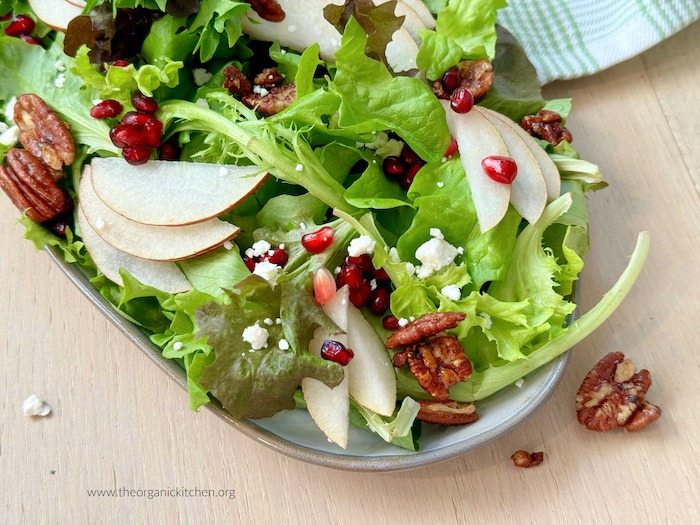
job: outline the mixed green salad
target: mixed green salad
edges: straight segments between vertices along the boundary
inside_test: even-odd
[[[235,417],[262,418],[306,404],[300,385],[305,378],[317,379],[331,387],[343,381],[345,366],[310,351],[309,345],[319,328],[330,334],[340,331],[314,295],[314,277],[322,267],[337,277],[349,257],[371,257],[370,299],[353,299],[382,342],[391,334],[394,320],[403,326],[430,312],[461,312],[467,316],[449,333],[458,339],[473,369],[471,376],[450,386],[449,401],[475,404],[563,354],[598,327],[621,302],[641,269],[649,240],[642,236],[620,281],[594,307],[571,324],[566,323],[576,306],[570,299],[590,244],[585,194],[605,187],[597,167],[581,158],[566,139],[556,145],[537,140],[559,170],[561,197],[549,200],[538,220],[529,224],[511,205],[496,226],[482,232],[460,152],[453,151],[445,108],[430,86],[464,60],[489,60],[493,68],[493,86],[475,102],[516,122],[543,109],[558,113],[565,124],[571,105],[569,100],[542,100],[536,73],[517,43],[494,23],[504,0],[425,0],[435,22],[420,30],[414,68],[396,72],[386,50],[404,19],[394,13],[395,2],[348,1],[324,12],[340,34],[332,57],[315,42],[301,49],[283,38],[267,42],[249,37],[250,14],[271,3],[228,0],[88,0],[83,15],[58,32],[41,21],[25,0],[0,0],[1,29],[6,30],[21,14],[33,19],[32,42],[0,31],[0,102],[4,111],[0,140],[0,162],[16,143],[5,133],[13,127],[13,100],[26,93],[36,94],[66,123],[76,143],[75,159],[58,185],[79,204],[78,192],[85,168],[97,157],[127,156],[110,136],[120,117],[95,118],[90,111],[103,100],[118,101],[124,112],[135,111],[135,92],[157,102],[156,117],[162,125],[162,143],[149,148],[150,159],[165,158],[166,147],[172,161],[259,167],[270,174],[253,193],[218,218],[241,228],[234,241],[177,263],[192,289],[172,294],[142,283],[122,268],[120,285],[104,276],[85,246],[77,220],[70,219],[60,234],[22,215],[27,237],[39,247],[54,246],[91,277],[92,284],[122,315],[147,331],[164,356],[180,363],[186,374],[191,408],[195,410],[215,399]],[[397,404],[393,415],[379,415],[351,397],[348,420],[399,446],[417,451],[420,423],[413,400],[432,400],[408,366],[395,366]],[[277,68],[281,87],[294,82],[295,96],[284,108],[267,116],[244,104],[231,86],[231,66],[250,80],[266,68]],[[411,181],[397,181],[386,175],[387,158],[402,160],[412,153],[417,158]],[[325,227],[332,228],[332,240],[317,254],[301,238]],[[256,261],[281,249],[286,259],[269,273],[255,271]],[[432,245],[454,250],[446,264],[420,254]],[[254,326],[265,328],[266,342],[257,345],[245,331]],[[255,94],[262,99],[274,89],[256,86]],[[387,305],[377,298],[376,289],[385,289]],[[300,2],[308,10],[317,2]]]

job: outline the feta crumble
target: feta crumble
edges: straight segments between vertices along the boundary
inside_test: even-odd
[[[441,294],[451,300],[456,301],[461,298],[461,293],[460,288],[456,285],[452,284],[446,286],[441,289]]]
[[[280,340],[278,343],[278,347],[282,350],[289,350],[290,346],[286,339],[280,339]]]
[[[306,228],[306,224],[303,222],[302,222],[299,224],[299,228],[303,230],[307,229]]]
[[[252,248],[247,248],[244,253],[246,257],[251,258],[252,258],[254,257],[254,253]]]
[[[395,247],[391,247],[389,251],[389,256],[391,260],[391,261],[396,263],[401,262],[398,252],[398,251]]]
[[[254,351],[264,348],[267,344],[269,333],[266,329],[261,327],[257,324],[255,324],[245,328],[242,335],[243,341],[249,343]]]
[[[432,228],[431,227],[430,232],[431,237],[438,239],[444,239],[444,236],[439,228]]]
[[[210,109],[210,106],[206,99],[202,98],[200,98],[196,100],[196,104],[207,109]]]
[[[357,257],[364,254],[369,254],[373,253],[376,243],[368,236],[362,235],[357,238],[352,240],[348,248],[348,254],[353,257]]]
[[[51,407],[42,400],[35,394],[31,394],[28,398],[23,401],[22,407],[23,411],[26,416],[39,416],[43,417],[48,415],[51,411]]]
[[[255,85],[253,88],[253,92],[258,95],[262,97],[264,97],[268,95],[269,94],[269,90],[259,85]]]
[[[273,288],[276,286],[280,271],[281,267],[268,261],[261,261],[256,264],[253,274],[257,275],[263,278],[269,282]]]
[[[416,267],[410,262],[406,262],[405,265],[407,272],[410,278],[416,274]]]
[[[423,278],[427,277],[440,270],[453,262],[458,253],[456,248],[443,239],[434,237],[417,248],[414,256],[423,264],[417,271],[418,277]]]
[[[481,313],[480,315],[484,320],[484,326],[486,329],[490,329],[492,325],[492,320],[488,313]]]
[[[61,73],[60,73],[55,77],[54,82],[55,87],[59,88],[60,89],[64,87],[66,83],[66,79],[65,74]]]
[[[275,319],[275,324],[279,325],[283,324],[282,323],[281,317],[280,319],[279,317]]]
[[[444,182],[440,181],[436,183],[437,187],[439,188],[443,188],[444,186]]]
[[[225,241],[223,244],[223,246],[225,249],[230,251],[233,247],[233,243],[230,241]]]
[[[408,320],[404,318],[400,318],[398,321],[398,323],[400,327],[404,327],[408,325],[409,323],[409,321]]]
[[[524,378],[520,378],[514,382],[514,384],[517,388],[521,388],[523,385],[525,381],[525,379]]]
[[[258,257],[263,255],[271,249],[271,244],[265,240],[261,240],[254,243],[251,248],[253,251],[253,256]]]
[[[370,282],[370,287],[371,291],[373,291],[377,289],[377,283],[376,279],[372,279]]]
[[[210,73],[204,68],[195,68],[193,71],[193,78],[196,85],[200,87],[208,82],[214,75]]]
[[[299,163],[295,165],[295,170],[300,172],[303,171],[303,165],[301,163]]]
[[[182,349],[183,347],[183,343],[178,341],[173,344],[173,349],[177,351]]]
[[[270,318],[265,318],[263,321],[264,324],[270,326],[274,324],[273,320]]]
[[[65,61],[59,60],[55,63],[55,67],[59,72],[63,72],[67,69],[64,62]]]

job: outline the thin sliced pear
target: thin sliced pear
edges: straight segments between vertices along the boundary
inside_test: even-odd
[[[317,425],[329,439],[345,449],[348,443],[349,427],[349,380],[347,372],[340,384],[333,388],[328,387],[321,381],[311,378],[302,379],[302,390],[309,414]],[[324,340],[331,338],[338,341],[347,347],[348,343],[346,334],[338,334],[330,336],[318,328],[309,344],[309,352],[319,357]]]
[[[552,201],[559,197],[561,190],[561,180],[559,172],[555,164],[546,152],[533,137],[515,122],[504,115],[489,109],[482,108],[487,112],[500,120],[509,126],[521,137],[536,159],[539,165],[543,175],[547,189],[547,195],[548,201]]]
[[[421,41],[419,35],[420,30],[427,29],[421,18],[408,4],[401,0],[397,0],[394,12],[397,16],[404,16],[403,26],[408,32],[416,43],[420,44]],[[393,0],[374,0],[375,5],[377,6]]]
[[[509,206],[512,185],[499,183],[494,181],[484,173],[481,163],[484,158],[491,156],[508,156],[508,151],[506,145],[496,127],[478,111],[471,111],[461,114],[454,112],[450,107],[449,101],[441,101],[446,112],[447,123],[451,133],[458,143],[461,162],[464,168],[471,191],[481,232],[485,232],[496,226],[503,218]]]
[[[383,416],[389,416],[393,414],[396,406],[397,392],[395,371],[387,351],[381,339],[371,325],[357,308],[351,305],[348,309],[348,346],[354,351],[354,356],[346,368],[346,373],[349,377],[349,392],[351,397],[361,405]]]
[[[347,333],[348,329],[349,290],[348,285],[345,285],[338,290],[330,301],[321,307],[325,314],[342,330]]]
[[[192,286],[174,262],[152,261],[139,258],[117,249],[106,242],[97,234],[87,220],[81,206],[77,210],[77,217],[82,239],[98,269],[109,279],[123,287],[124,283],[119,272],[120,267],[127,270],[132,276],[144,284],[172,294],[185,292],[191,290]]]
[[[91,164],[92,181],[94,189],[102,201],[116,212],[130,220],[148,225],[173,226],[192,224],[205,221],[228,211],[246,198],[260,186],[268,175],[255,166],[241,166],[152,160],[142,165],[131,165],[121,158],[95,158]]]
[[[423,1],[424,0],[399,0],[399,3],[405,3],[415,14],[419,16],[424,26],[429,29],[435,29],[435,19],[430,11]]]
[[[244,32],[254,38],[270,42],[279,41],[281,45],[288,47],[300,52],[315,43],[319,44],[321,57],[325,60],[333,61],[335,52],[340,47],[341,35],[324,17],[323,10],[328,4],[343,5],[345,0],[277,0],[286,14],[285,19],[278,23],[263,20],[252,9],[243,20]],[[394,70],[398,72],[416,68],[416,60],[418,46],[406,29],[402,28],[393,35],[393,40],[387,48],[387,60]]]
[[[240,230],[237,226],[215,219],[191,225],[174,227],[146,225],[129,220],[118,214],[100,200],[92,185],[90,168],[86,165],[79,189],[79,201],[88,222],[100,237],[115,248],[140,258],[161,261],[173,261],[185,259],[210,251],[236,236]]]
[[[55,30],[65,32],[70,22],[75,18],[81,15],[85,5],[77,5],[81,2],[70,2],[66,0],[29,0],[30,6],[38,18],[48,26]]]
[[[514,207],[530,224],[534,224],[540,217],[547,203],[547,188],[538,162],[525,142],[515,130],[500,119],[494,116],[492,112],[488,112],[475,105],[476,110],[480,111],[498,130],[508,149],[508,156],[516,162],[518,169],[516,178],[512,181],[510,201]]]

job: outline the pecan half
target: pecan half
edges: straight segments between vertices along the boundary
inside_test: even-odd
[[[524,450],[518,450],[510,457],[513,461],[515,466],[523,468],[535,467],[541,464],[544,458],[544,452],[534,452],[530,453]]]
[[[431,423],[447,425],[459,425],[471,423],[477,420],[478,416],[474,403],[461,403],[454,401],[443,402],[435,401],[419,401],[420,407],[417,417],[418,420]]]
[[[563,119],[558,113],[548,110],[541,110],[535,115],[529,115],[524,117],[521,121],[521,127],[527,131],[532,135],[540,138],[555,146],[565,140],[570,143],[572,142],[572,134],[567,128],[562,126]]]
[[[437,334],[445,330],[454,328],[462,321],[466,318],[466,314],[459,312],[433,312],[421,316],[407,325],[396,330],[386,341],[386,348],[391,349],[412,344],[426,338]]]
[[[283,75],[279,73],[277,67],[272,67],[270,68],[266,68],[260,73],[255,76],[253,83],[264,88],[269,89],[278,85],[281,84],[284,79]]]
[[[267,116],[273,115],[278,113],[285,109],[295,101],[296,97],[296,86],[294,82],[282,86],[274,87],[265,96],[255,93],[247,94],[242,98],[242,102],[247,106],[255,109],[260,113]]]
[[[263,19],[268,21],[277,23],[281,22],[285,19],[286,14],[280,5],[276,0],[247,0],[253,10]]]
[[[491,88],[493,83],[494,75],[490,61],[486,59],[480,59],[478,60],[469,60],[458,63],[455,67],[460,79],[458,87],[465,88],[471,92],[475,100],[483,97]],[[438,80],[432,83],[432,89],[435,95],[441,99],[449,99],[451,94],[445,91],[442,80]]]
[[[646,370],[636,371],[636,367],[631,361],[627,360],[622,352],[612,352],[602,358],[585,377],[576,395],[577,420],[591,430],[606,432],[620,426],[630,425],[629,430],[634,431],[642,428],[660,416],[660,408],[645,403],[645,396],[652,382],[650,373]]]
[[[449,388],[458,382],[467,380],[472,374],[472,366],[465,354],[464,350],[456,337],[444,335],[437,335],[411,345],[405,350],[394,355],[393,360],[394,366],[399,367],[408,362],[410,370],[422,388],[437,400],[443,402],[449,400]]]
[[[63,167],[72,163],[75,157],[75,143],[66,126],[49,106],[39,97],[32,94],[25,94],[18,97],[14,112],[14,119],[21,132],[20,137],[21,144],[50,169],[54,180],[59,180],[63,175]]]
[[[227,88],[231,94],[249,95],[248,94],[252,93],[252,85],[251,83],[244,73],[239,70],[234,66],[230,65],[223,70],[223,74],[225,78],[223,86],[226,90]]]
[[[42,163],[39,159],[27,150],[13,148],[7,152],[7,167],[0,167],[0,186],[17,208],[25,212],[30,219],[38,223],[42,223],[53,219],[62,213],[72,209],[73,204],[71,199],[56,183],[49,168]]]

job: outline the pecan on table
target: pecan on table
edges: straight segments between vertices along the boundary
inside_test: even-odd
[[[471,423],[477,420],[478,416],[474,403],[461,403],[454,401],[443,402],[435,401],[418,401],[420,408],[416,418],[421,421],[438,424],[449,425],[459,425]]]
[[[50,169],[40,160],[28,150],[13,148],[7,153],[7,167],[0,166],[0,188],[5,192],[16,207],[25,212],[28,217],[35,222],[42,223],[52,220],[62,213],[71,210],[73,206],[72,200],[57,184],[53,177]]]
[[[231,94],[249,95],[253,91],[251,83],[244,73],[234,66],[230,65],[223,69],[223,74],[225,78],[223,86],[226,90],[227,88]]]
[[[528,468],[537,466],[541,464],[544,458],[544,452],[534,452],[530,453],[524,450],[518,450],[510,457],[513,461],[515,466],[523,468]]]
[[[645,401],[645,396],[652,382],[650,373],[646,370],[636,371],[636,366],[624,356],[623,352],[612,352],[602,358],[585,377],[576,395],[577,420],[591,430],[605,432],[621,426],[628,431],[640,430],[660,417],[661,413],[659,408]]]
[[[58,180],[63,177],[63,167],[72,164],[75,158],[75,143],[66,126],[49,106],[38,96],[31,94],[25,94],[18,97],[14,112],[14,120],[20,130],[20,143],[30,152],[48,167],[54,180]]]
[[[270,22],[274,22],[278,23],[284,21],[286,14],[280,5],[276,0],[247,0],[253,10],[263,19]]]
[[[572,134],[567,128],[562,126],[563,119],[558,113],[548,110],[541,110],[535,115],[529,115],[524,117],[521,121],[521,127],[529,133],[546,141],[555,146],[565,140],[570,143],[572,142]]]
[[[466,88],[471,92],[475,100],[482,98],[491,89],[494,78],[491,62],[486,59],[480,59],[478,60],[468,60],[458,63],[453,69],[459,76],[459,81],[457,87]],[[445,90],[442,80],[440,79],[432,83],[432,89],[435,95],[440,99],[449,99],[452,93]]]
[[[295,101],[296,97],[296,86],[294,82],[281,86],[273,87],[267,94],[263,95],[254,92],[243,97],[242,102],[251,109],[255,109],[263,115],[270,116],[278,113],[285,109]]]
[[[253,83],[266,89],[270,89],[282,83],[284,79],[283,75],[279,73],[277,67],[273,67],[269,68],[266,68],[260,73],[255,76]]]

